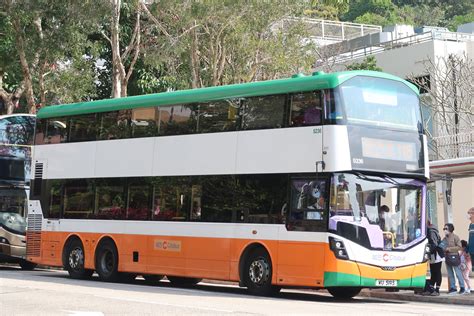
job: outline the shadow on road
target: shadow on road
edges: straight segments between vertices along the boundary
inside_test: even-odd
[[[57,270],[39,269],[32,271],[24,271],[14,266],[1,266],[0,268],[0,278],[13,280],[17,279],[52,283],[101,289],[106,289],[124,291],[130,291],[148,293],[171,293],[189,296],[227,296],[231,295],[242,296],[249,298],[261,300],[263,299],[272,300],[282,299],[286,300],[316,302],[324,302],[342,304],[379,304],[385,302],[389,302],[393,304],[404,304],[404,302],[395,302],[391,300],[376,299],[356,297],[355,299],[345,300],[336,299],[324,290],[284,290],[273,297],[260,297],[249,295],[245,288],[241,288],[234,285],[204,283],[202,282],[194,286],[182,287],[178,287],[165,280],[154,282],[146,281],[140,277],[132,281],[116,283],[101,282],[95,273],[90,279],[81,280],[71,279],[65,271]]]

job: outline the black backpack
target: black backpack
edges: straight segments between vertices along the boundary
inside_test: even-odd
[[[436,228],[428,228],[427,234],[428,240],[429,245],[431,254],[435,254],[437,251],[437,249],[441,241],[441,238]]]

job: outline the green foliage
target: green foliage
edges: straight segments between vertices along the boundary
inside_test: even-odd
[[[367,70],[378,71],[382,71],[382,68],[378,67],[377,64],[376,60],[374,56],[368,56],[360,63],[353,63],[346,66],[347,71],[348,70]]]

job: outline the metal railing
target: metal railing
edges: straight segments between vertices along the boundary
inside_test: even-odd
[[[287,18],[276,23],[271,27],[276,28],[285,29],[294,23],[304,23],[306,30],[309,34],[309,39],[319,39],[335,41],[343,41],[374,33],[378,33],[382,31],[382,27],[377,25],[362,24],[347,22],[334,21],[321,19],[301,18]]]
[[[380,53],[385,51],[436,40],[464,42],[469,41],[474,41],[474,34],[438,31],[429,31],[427,32],[413,35],[385,42],[374,44],[369,44],[372,46],[360,47],[354,47],[348,50],[340,50],[344,47],[337,43],[325,47],[325,50],[334,52],[334,54],[325,54],[325,56],[331,56],[326,60],[320,60],[316,61],[316,67],[323,65],[329,61],[333,64],[338,64],[372,55]]]
[[[431,154],[430,160],[436,160],[471,157],[474,156],[474,131],[465,132],[456,134],[431,137],[431,144],[430,148]]]

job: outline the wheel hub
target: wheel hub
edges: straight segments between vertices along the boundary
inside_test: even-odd
[[[259,285],[263,284],[268,280],[270,271],[269,266],[269,264],[263,259],[261,258],[252,262],[249,268],[249,277],[252,282]]]
[[[74,269],[78,269],[82,267],[84,263],[84,256],[83,252],[81,248],[76,248],[72,250],[69,255],[69,266]]]

